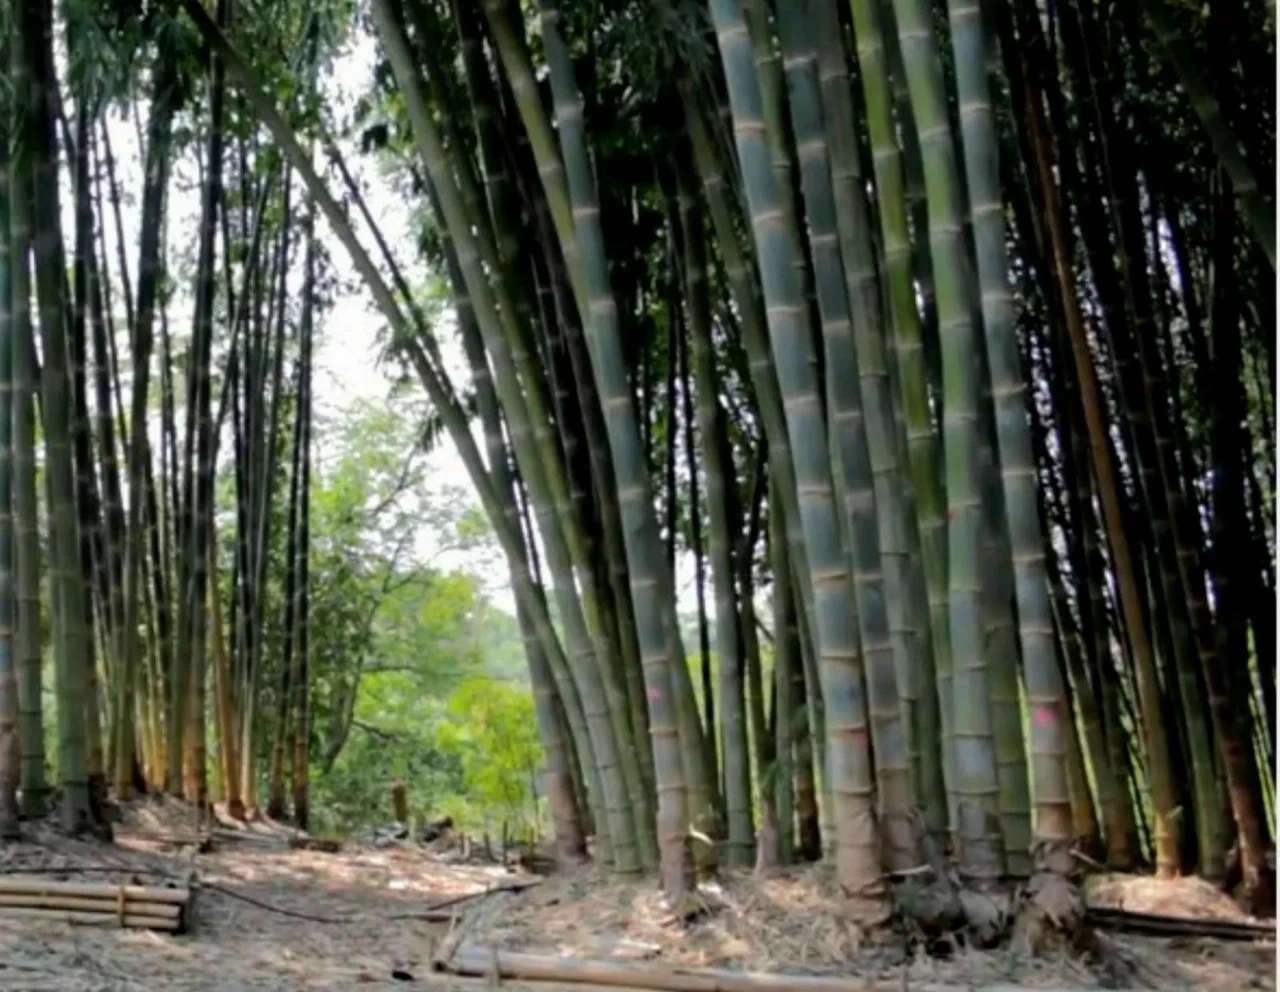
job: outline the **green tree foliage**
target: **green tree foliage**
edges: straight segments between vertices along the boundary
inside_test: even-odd
[[[488,599],[479,577],[492,554],[489,525],[455,486],[428,487],[428,456],[422,449],[420,411],[403,399],[385,405],[357,400],[321,438],[322,460],[313,483],[311,524],[313,748],[315,803],[322,820],[342,829],[381,824],[388,818],[387,790],[393,781],[404,781],[416,810],[424,814],[449,808],[475,819],[488,807],[506,803],[509,817],[520,811],[530,786],[528,767],[538,768],[539,756],[521,757],[519,793],[508,782],[485,785],[484,754],[509,764],[512,747],[482,730],[473,738],[458,728],[447,738],[450,721],[465,722],[465,700],[484,697],[476,685],[492,688],[496,702],[536,740],[536,731],[521,706],[531,708],[514,619]],[[448,566],[450,560],[466,562],[462,568]]]

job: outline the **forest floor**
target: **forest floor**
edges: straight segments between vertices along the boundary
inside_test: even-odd
[[[127,811],[114,844],[66,838],[29,824],[24,842],[0,846],[0,874],[38,871],[46,877],[158,885],[156,874],[197,879],[192,931],[180,936],[0,917],[0,989],[27,992],[322,992],[421,989],[471,992],[498,987],[490,982],[432,974],[432,958],[442,941],[458,939],[450,924],[410,918],[446,900],[507,885],[516,880],[502,866],[459,864],[423,848],[345,845],[336,853],[291,849],[287,828],[261,823],[240,831],[216,830],[210,852],[154,838],[191,836],[194,826],[176,804],[140,802]],[[589,871],[556,875],[522,891],[493,894],[459,904],[468,945],[573,957],[881,980],[903,990],[1023,988],[1031,990],[1188,989],[1235,991],[1275,989],[1275,944],[1098,933],[1095,953],[1024,955],[1009,948],[993,951],[957,949],[945,959],[910,951],[902,934],[887,934],[869,943],[837,912],[828,875],[818,867],[761,878],[742,873],[702,887],[708,911],[692,922],[677,926],[653,886],[612,883]],[[1109,876],[1090,881],[1088,904],[1180,916],[1244,919],[1227,897],[1194,878],[1165,884],[1137,877]],[[506,990],[582,989],[586,986],[502,982]]]

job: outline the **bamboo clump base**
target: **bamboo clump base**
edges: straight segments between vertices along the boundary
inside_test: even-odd
[[[180,934],[189,930],[190,888],[151,887],[132,885],[95,884],[39,879],[0,880],[0,917],[57,921],[78,925],[147,929]]]

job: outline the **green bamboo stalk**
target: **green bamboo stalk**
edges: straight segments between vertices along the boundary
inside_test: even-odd
[[[743,647],[740,636],[733,547],[730,537],[729,486],[736,486],[732,461],[728,459],[727,426],[719,398],[719,382],[715,365],[708,294],[703,226],[692,199],[681,183],[679,203],[683,236],[683,279],[690,338],[690,362],[696,384],[697,414],[710,524],[709,549],[714,587],[716,649],[719,660],[721,730],[723,742],[723,789],[727,826],[727,865],[740,867],[751,865],[754,842],[751,802],[751,786],[742,667]]]
[[[34,347],[30,305],[31,294],[29,262],[31,239],[29,208],[32,193],[29,177],[16,158],[7,177],[10,208],[10,271],[13,305],[14,472],[13,491],[16,539],[17,617],[17,650],[21,765],[22,813],[29,818],[44,816],[46,791],[43,716],[40,580],[40,549],[36,487],[34,398],[37,372],[34,366]],[[9,53],[16,70],[17,52]],[[14,79],[23,78],[15,70]]]
[[[1178,861],[1178,830],[1174,812],[1176,803],[1152,644],[1139,593],[1136,566],[1124,524],[1120,494],[1102,415],[1103,407],[1066,244],[1056,183],[1037,93],[1028,100],[1028,123],[1054,264],[1090,446],[1090,458],[1097,484],[1115,572],[1118,596],[1133,657],[1142,720],[1141,737],[1145,744],[1150,781],[1157,873],[1164,875],[1176,873]]]
[[[929,634],[939,708],[943,776],[948,797],[947,821],[955,829],[954,721],[947,575],[946,502],[942,447],[929,407],[930,390],[921,314],[917,307],[911,236],[907,215],[901,155],[897,142],[889,73],[885,55],[889,46],[897,47],[897,39],[886,32],[877,0],[851,0],[859,69],[875,177],[888,311],[893,333],[893,355],[898,398],[905,422],[907,470],[915,500],[920,548],[930,614]],[[939,810],[934,808],[930,828],[938,829]],[[915,134],[915,119],[901,123]],[[916,233],[924,241],[925,231]]]
[[[489,469],[502,502],[504,520],[521,554],[515,559],[509,559],[513,588],[521,588],[523,583],[535,587],[542,581],[532,574],[516,498],[515,481],[506,462],[508,447],[501,430],[500,409],[470,299],[466,292],[451,239],[445,236],[443,246],[451,282],[465,290],[453,296],[464,347],[472,373],[490,461]],[[529,659],[536,698],[550,701],[557,712],[555,734],[559,740],[561,723],[568,728],[573,746],[567,755],[571,774],[577,760],[588,780],[586,790],[591,814],[597,822],[604,822],[601,788],[581,699],[564,657],[563,649],[548,625],[541,625],[523,598],[517,600],[518,611],[528,623],[521,631],[527,647],[538,650],[538,656]],[[427,320],[416,305],[412,293],[341,154],[331,146],[327,150],[340,173],[347,190],[373,234],[395,287],[407,305],[419,340],[433,348]],[[597,855],[603,864],[612,861],[606,832],[597,837]],[[548,770],[554,777],[559,749],[554,743],[543,745],[548,755]],[[571,832],[565,842],[565,855],[574,858],[582,853]],[[576,795],[578,776],[573,774]]]
[[[543,463],[543,472],[531,474],[527,463],[521,462],[526,481],[536,492],[546,485],[544,504],[554,509],[562,537],[547,542],[548,555],[565,559],[561,589],[566,597],[577,599],[572,581],[573,571],[582,585],[582,595],[576,606],[568,606],[568,621],[576,625],[575,613],[582,617],[583,644],[589,644],[615,737],[642,865],[649,866],[657,856],[651,830],[652,816],[643,767],[629,743],[633,737],[624,685],[625,675],[619,672],[603,609],[608,610],[597,583],[594,557],[588,537],[572,513],[572,488],[551,428],[553,421],[543,370],[537,361],[527,322],[516,319],[525,305],[511,286],[510,267],[503,265],[482,215],[481,198],[468,164],[455,168],[463,211],[476,229],[475,246],[484,265],[495,274],[493,297],[502,332],[482,321],[481,328],[492,327],[486,340],[494,359],[499,388],[509,381],[506,406],[516,394],[516,375],[523,384],[533,444]],[[440,182],[447,173],[440,171],[444,152],[430,118],[412,109],[419,96],[407,93],[423,160],[434,155],[437,168],[432,181]],[[460,216],[444,196],[442,206]],[[466,251],[462,251],[463,273],[467,274]],[[473,281],[484,277],[478,270],[473,273]],[[411,89],[422,79],[413,75]]]
[[[13,361],[15,344],[9,198],[10,194],[9,157],[9,100],[0,98],[0,839],[12,839],[18,836],[19,813],[17,793],[21,777],[21,753],[19,735],[19,703],[16,664],[13,483],[14,446],[12,429],[14,416]],[[8,24],[0,19],[0,65],[9,65]]]
[[[928,216],[923,164],[919,138],[911,109],[909,90],[896,30],[892,0],[876,0],[884,41],[883,55],[891,98],[893,120],[901,137],[901,182],[905,183],[906,214],[910,219],[910,252],[919,294],[919,311],[923,342],[923,356],[930,396],[935,403],[941,402],[941,367],[938,337],[938,320],[932,263],[928,239]]]
[[[134,747],[129,718],[125,715],[131,704],[132,681],[131,676],[139,650],[138,628],[139,584],[142,579],[144,486],[146,464],[150,462],[150,450],[146,432],[146,417],[159,271],[161,221],[168,181],[172,121],[177,102],[177,80],[170,68],[161,70],[155,80],[144,169],[144,184],[138,272],[136,323],[133,327],[133,367],[129,440],[126,456],[130,499],[126,529],[124,597],[119,655],[122,667],[117,688],[116,709],[121,725],[116,738],[114,782],[118,796],[127,796],[132,786]],[[167,66],[174,64],[161,46],[159,65]]]
[[[801,576],[808,574],[795,477],[777,375],[770,350],[763,302],[753,254],[740,241],[723,160],[716,150],[703,109],[698,103],[687,78],[682,75],[679,88],[697,172],[702,185],[734,307],[739,317],[743,344],[747,354],[748,368],[766,437],[771,475],[777,482],[791,559],[797,562]],[[800,582],[801,611],[808,630],[814,631],[812,583]]]
[[[905,643],[891,634],[881,552],[880,531],[881,510],[875,492],[844,264],[839,248],[835,204],[816,68],[816,43],[808,26],[812,11],[801,1],[779,11],[779,26],[798,154],[826,358],[826,391],[830,407],[836,489],[841,498],[853,567],[853,582],[866,679],[874,749],[880,821],[886,847],[886,865],[893,871],[911,870],[920,864],[914,817],[917,795],[910,759],[912,732],[903,698],[910,695],[911,677]],[[886,454],[898,448],[893,433],[881,437]],[[878,428],[892,430],[892,414],[877,423]]]
[[[793,596],[784,519],[779,505],[771,495],[769,506],[769,545],[773,576],[774,690],[776,703],[775,730],[776,751],[774,797],[775,815],[779,830],[778,861],[784,865],[790,864],[795,856],[795,763],[794,750],[799,724],[807,718],[798,708],[794,680],[798,673],[803,684],[795,606]]]
[[[540,395],[529,379],[522,394],[510,346],[518,334],[504,334],[491,287],[480,267],[480,248],[470,221],[465,217],[460,193],[450,172],[403,31],[389,0],[378,0],[373,9],[377,25],[411,116],[415,141],[437,194],[445,223],[455,243],[464,283],[495,370],[495,384],[506,412],[519,468],[533,495],[553,576],[557,599],[568,637],[605,794],[608,824],[597,824],[597,829],[608,829],[616,871],[625,875],[640,870],[637,828],[643,829],[635,805],[640,796],[625,781],[623,758],[598,668],[599,664],[572,581],[572,564],[556,517],[546,473],[559,465],[558,456],[549,452],[549,420],[544,407],[537,419],[526,404]]]
[[[555,7],[542,5],[543,42],[547,49],[559,136],[588,301],[586,308],[589,348],[612,449],[643,664],[645,668],[658,793],[658,837],[663,885],[674,896],[684,895],[691,881],[686,827],[688,812],[686,808],[686,782],[679,751],[676,721],[680,707],[677,667],[688,681],[675,618],[674,593],[658,559],[658,530],[622,353],[617,309],[610,284],[596,188],[583,134],[582,105],[567,51],[559,34]],[[689,742],[703,753],[700,739]]]
[[[311,600],[310,567],[311,443],[313,421],[313,361],[317,240],[315,234],[315,207],[309,202],[306,207],[303,297],[303,309],[298,334],[300,340],[299,369],[299,403],[297,415],[301,423],[298,473],[300,477],[295,621],[296,625],[296,669],[291,685],[293,715],[292,732],[293,741],[291,786],[295,823],[302,831],[308,828],[310,801],[309,762],[311,731],[311,703],[310,608]]]
[[[594,597],[606,644],[615,645],[630,713],[630,733],[643,737],[647,735],[647,713],[614,480],[603,419],[576,310],[570,276],[558,255],[556,238],[540,183],[514,180],[510,171],[523,161],[509,149],[504,156],[500,101],[481,48],[482,14],[467,0],[456,0],[453,5],[459,33],[466,83],[472,104],[490,214],[494,218],[499,260],[506,270],[518,266],[519,241],[511,224],[503,222],[518,209],[515,186],[534,204],[534,230],[546,259],[547,285],[540,288],[550,296],[551,308],[543,306],[543,324],[549,335],[563,325],[565,345],[573,380],[564,384],[568,404],[581,412],[567,420],[557,407],[557,422],[567,440],[566,426],[583,422],[590,471],[588,483],[576,487],[571,496],[590,537],[590,488],[594,487],[603,539],[603,560],[588,547],[584,553],[599,564],[601,591]],[[642,781],[646,790],[654,788],[651,749],[637,748]],[[526,304],[523,294],[515,301],[519,308]],[[647,830],[640,835],[643,844],[649,836]],[[517,134],[517,145],[528,140]]]
[[[44,3],[23,6],[18,45],[14,46],[13,77],[16,91],[30,93],[28,105],[19,107],[22,135],[17,144],[20,155],[14,166],[35,195],[29,200],[16,199],[10,204],[15,213],[33,207],[36,224],[33,240],[38,308],[44,359],[41,380],[47,478],[53,497],[50,510],[51,538],[50,581],[56,591],[59,623],[54,647],[58,690],[59,775],[62,791],[62,824],[71,833],[81,832],[92,821],[88,781],[85,701],[88,681],[83,586],[77,560],[78,541],[71,434],[72,401],[66,335],[65,264],[61,232],[57,166],[53,122],[52,13]],[[13,222],[17,229],[31,230],[26,215]]]
[[[977,1],[949,0],[948,8],[955,59],[960,121],[987,357],[995,406],[1000,473],[1014,563],[1018,630],[1030,717],[1030,752],[1036,811],[1035,848],[1038,868],[1063,873],[1073,872],[1071,807],[1066,764],[1069,709],[1059,669],[1044,561],[1043,529],[1038,510],[1037,481],[1025,400],[1026,389],[1015,331],[998,160],[999,153],[988,74],[987,33]],[[1023,856],[1006,820],[1006,855],[1011,873]]]
[[[1263,805],[1254,749],[1249,745],[1251,715],[1246,703],[1243,715],[1232,708],[1230,689],[1249,683],[1245,612],[1242,597],[1233,592],[1230,578],[1233,550],[1248,541],[1246,516],[1231,511],[1243,504],[1243,478],[1245,470],[1239,436],[1246,417],[1246,400],[1237,374],[1242,359],[1238,307],[1238,285],[1231,265],[1235,251],[1228,179],[1223,181],[1216,203],[1214,286],[1211,320],[1214,328],[1216,377],[1222,385],[1216,403],[1213,427],[1214,457],[1214,577],[1219,606],[1216,617],[1215,657],[1202,653],[1201,658],[1228,796],[1235,827],[1242,877],[1241,894],[1249,901],[1265,898],[1265,835]]]
[[[734,209],[729,192],[731,182],[726,173],[724,157],[717,151],[705,111],[698,101],[687,75],[680,75],[679,89],[696,167],[704,191],[731,296],[740,319],[741,336],[747,356],[748,370],[764,429],[771,476],[775,481],[784,518],[788,548],[806,643],[811,644],[817,639],[814,594],[805,547],[795,472],[779,386],[769,342],[759,277],[750,245],[740,244]],[[813,720],[825,813],[830,813],[829,782],[826,772],[825,727],[821,694],[815,678],[810,709]],[[805,673],[814,668],[811,651],[805,653]]]
[[[736,142],[760,265],[769,329],[786,416],[801,505],[805,542],[814,587],[818,653],[827,712],[828,764],[833,798],[837,873],[843,886],[871,917],[884,913],[882,869],[873,809],[874,796],[856,627],[851,615],[852,591],[829,462],[827,435],[801,286],[795,266],[796,242],[786,225],[778,182],[772,167],[753,52],[740,4],[734,0],[713,0],[711,11],[728,88]]]
[[[893,383],[901,376],[887,345],[891,334],[881,304],[882,286],[877,276],[876,248],[855,127],[854,107],[836,0],[818,0],[817,54],[840,241],[844,259],[862,399],[867,413],[867,430],[891,627],[895,641],[895,656],[903,670],[902,691],[907,724],[913,734],[908,746],[918,798],[923,807],[926,829],[941,839],[947,831],[947,812],[931,623],[920,544],[919,518],[904,465],[905,427]]]
[[[994,882],[1004,873],[999,776],[991,707],[992,675],[986,640],[984,517],[982,495],[981,368],[977,355],[979,343],[970,306],[969,287],[972,269],[960,222],[963,198],[948,117],[942,69],[934,42],[930,8],[920,0],[895,0],[896,26],[924,163],[929,213],[929,232],[937,298],[943,366],[943,442],[946,472],[949,612],[952,661],[952,699],[955,741],[956,830],[961,842],[962,871],[975,881]]]
[[[583,726],[576,737],[566,738],[557,715],[556,687],[549,661],[535,635],[533,621],[524,605],[517,602],[517,618],[525,648],[540,735],[545,757],[543,786],[551,811],[559,857],[570,863],[581,859],[585,851],[585,840],[573,787],[571,740],[581,741],[579,748],[591,746]],[[500,410],[481,340],[468,304],[454,299],[485,437],[489,469],[510,527],[519,534],[518,510],[508,460],[508,448],[503,434]],[[452,273],[457,264],[450,250],[447,259]],[[575,718],[566,703],[566,726]],[[585,762],[593,779],[595,775],[594,764]],[[594,796],[599,796],[599,782],[594,782]],[[580,715],[582,705],[578,700],[575,709]]]

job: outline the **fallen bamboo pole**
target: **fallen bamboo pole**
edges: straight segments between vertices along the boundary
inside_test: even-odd
[[[503,980],[508,979],[573,983],[584,985],[602,985],[667,992],[868,992],[874,987],[865,980],[741,972],[681,967],[658,963],[638,964],[513,952],[469,944],[455,949],[448,963],[449,970],[457,974]]]
[[[92,912],[78,912],[45,908],[36,908],[0,906],[0,918],[12,918],[42,920],[80,925],[135,928],[169,931],[178,931],[180,924],[180,919],[136,914],[126,912],[123,916],[114,911]]]
[[[564,992],[580,987],[584,992],[631,989],[649,992],[900,992],[906,985],[904,978],[886,979],[810,976],[743,972],[718,969],[686,967],[651,962],[639,964],[513,952],[468,943],[455,950],[446,968],[450,974],[468,980],[486,980],[488,988],[494,981],[527,983],[530,992],[539,987]],[[969,986],[942,983],[910,984],[911,992],[969,992]],[[1025,988],[1012,985],[983,985],[983,992],[1026,992]],[[1037,992],[1085,992],[1079,989],[1041,989]]]
[[[509,980],[502,978],[500,987],[506,992],[665,992],[661,988],[653,986],[611,985],[578,981]],[[436,974],[415,976],[415,982],[429,989],[439,989],[443,992],[493,992],[494,982],[487,978]],[[849,979],[845,989],[854,992],[902,992],[904,982],[900,979]],[[912,981],[909,986],[909,992],[974,992],[976,987],[971,984],[919,983]],[[1004,985],[981,985],[981,992],[1032,992],[1026,986]],[[1033,992],[1096,992],[1088,989],[1077,988],[1036,988]],[[774,976],[785,979],[787,988],[795,988],[785,976]],[[1138,992],[1132,989],[1112,992]]]
[[[35,878],[0,879],[0,894],[55,895],[76,897],[118,899],[122,895],[127,900],[138,902],[157,902],[183,905],[189,900],[189,891],[184,888],[159,887],[89,883],[81,883]]]
[[[1256,941],[1277,939],[1277,927],[1275,922],[1240,921],[1209,918],[1182,917],[1145,913],[1115,908],[1091,907],[1086,910],[1085,922],[1101,927],[1160,936],[1195,936],[1229,940]]]

